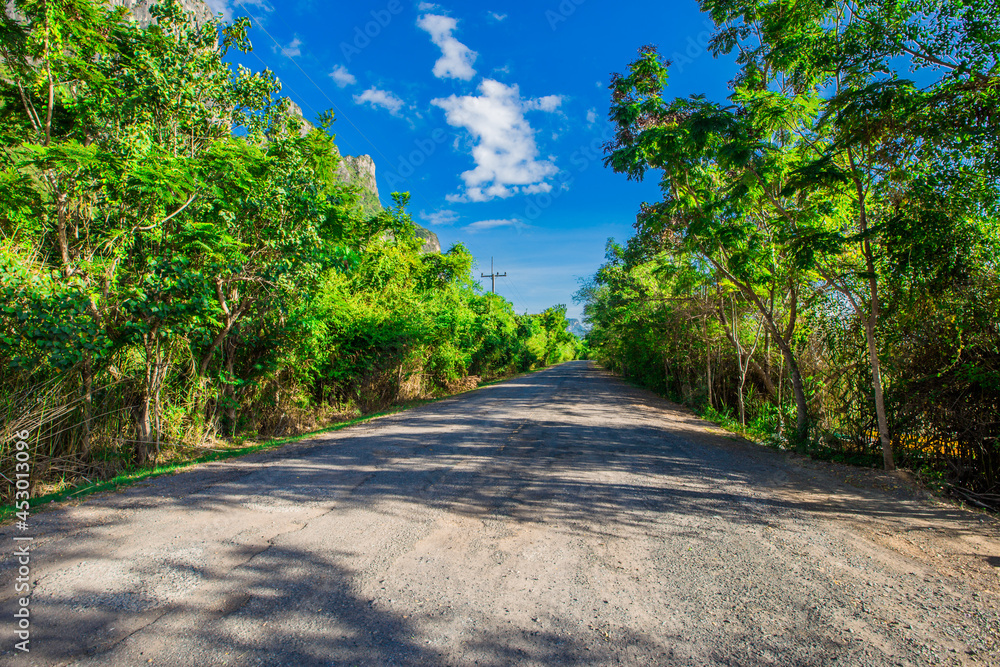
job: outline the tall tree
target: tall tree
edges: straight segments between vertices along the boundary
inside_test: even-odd
[[[802,248],[804,217],[813,215],[786,201],[784,190],[801,152],[789,130],[799,125],[818,109],[814,99],[799,96],[790,100],[748,87],[736,90],[734,106],[724,107],[701,98],[666,100],[663,95],[670,66],[653,49],[644,47],[627,74],[613,78],[611,118],[617,123],[616,137],[608,146],[607,165],[631,178],[642,178],[648,169],[660,170],[664,202],[644,207],[639,216],[641,228],[703,258],[718,274],[718,279],[735,287],[757,310],[788,365],[796,408],[796,440],[801,443],[808,437],[809,417],[805,388],[794,347],[800,293],[811,269]]]
[[[879,264],[890,254],[900,254],[900,245],[920,244],[920,237],[942,237],[941,229],[908,230],[910,238],[892,237],[893,222],[916,192],[952,190],[960,182],[988,201],[996,202],[997,104],[1000,91],[1000,35],[996,21],[998,5],[990,0],[975,2],[910,0],[865,2],[737,2],[706,0],[702,3],[721,27],[712,42],[717,53],[737,50],[741,85],[755,80],[763,91],[790,82],[797,95],[804,91],[822,97],[822,111],[803,138],[814,141],[814,152],[787,190],[824,195],[840,202],[826,229],[840,236],[843,251],[817,263],[826,282],[845,298],[863,323],[871,372],[878,431],[887,470],[894,467],[878,341],[882,311]],[[915,80],[898,77],[898,60],[909,61]]]

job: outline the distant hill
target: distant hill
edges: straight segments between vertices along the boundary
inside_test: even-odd
[[[589,333],[591,327],[580,320],[575,318],[567,318],[567,325],[566,330],[570,333],[582,339]]]

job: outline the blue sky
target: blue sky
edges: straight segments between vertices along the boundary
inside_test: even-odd
[[[391,191],[410,191],[413,219],[437,233],[444,249],[462,241],[478,260],[476,275],[489,271],[491,256],[498,271],[508,274],[497,281],[497,291],[512,301],[519,312],[537,312],[557,303],[567,304],[570,317],[580,316],[580,307],[571,301],[581,279],[592,275],[602,262],[607,238],[628,239],[640,202],[659,199],[655,179],[635,184],[603,167],[601,146],[610,136],[608,84],[611,72],[623,71],[643,44],[654,44],[673,61],[669,92],[680,97],[700,92],[718,100],[726,96],[735,69],[729,59],[716,60],[704,48],[713,25],[694,0],[675,2],[612,2],[608,0],[567,0],[473,3],[384,0],[327,3],[313,0],[207,0],[211,8],[230,17],[251,16],[254,52],[236,59],[252,69],[270,68],[279,76],[285,93],[303,108],[307,119],[328,108],[336,112],[334,131],[343,154],[370,154],[375,161],[381,198],[387,203]]]

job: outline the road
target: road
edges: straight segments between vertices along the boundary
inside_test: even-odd
[[[14,562],[5,546],[0,591],[4,665],[170,665],[979,665],[1000,664],[1000,531],[995,520],[930,500],[890,475],[801,459],[729,436],[675,405],[624,383],[586,362],[573,362],[261,454],[209,465],[33,515],[31,653],[13,652]],[[14,528],[0,527],[0,544],[10,546]]]

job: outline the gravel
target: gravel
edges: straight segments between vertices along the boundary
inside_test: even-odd
[[[999,665],[1000,650],[1000,529],[994,519],[932,500],[902,477],[809,461],[744,442],[694,417],[689,411],[619,381],[587,362],[574,362],[262,454],[219,463],[33,515],[32,652],[16,656],[7,640],[0,662],[22,665],[728,665]],[[7,549],[0,579],[0,614],[12,618],[14,560]],[[0,541],[12,545],[10,525],[0,528]]]

